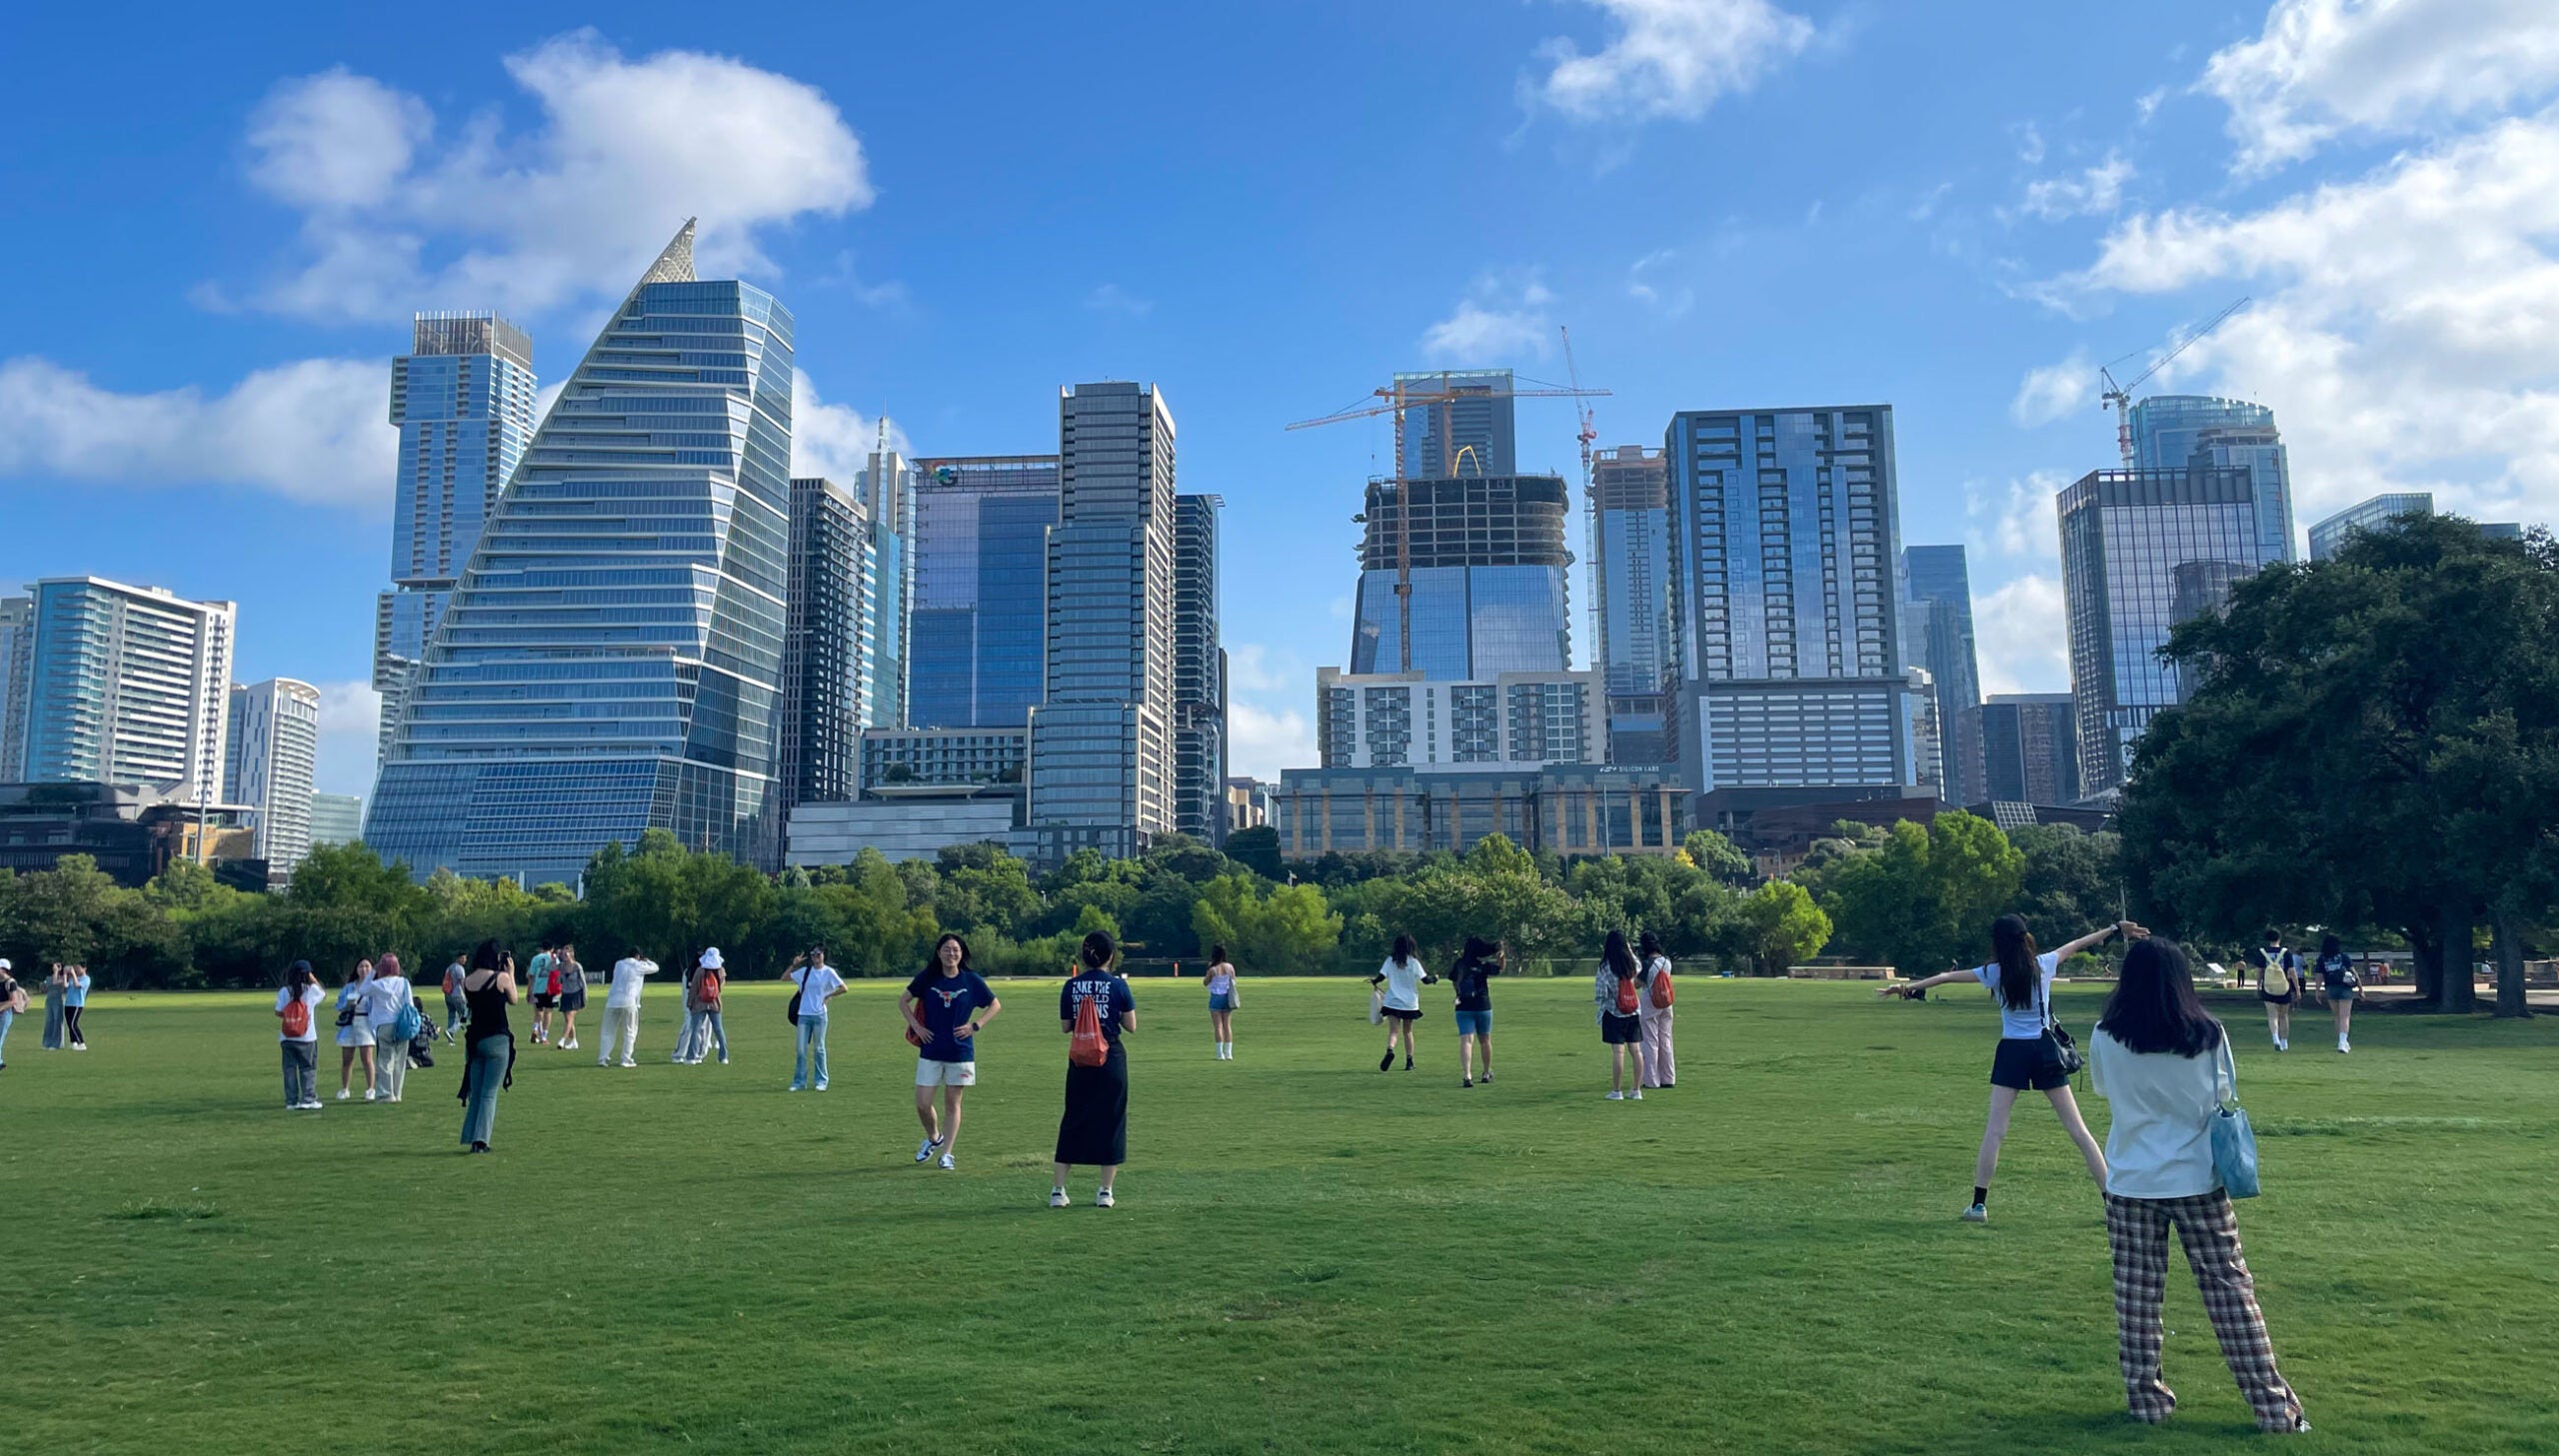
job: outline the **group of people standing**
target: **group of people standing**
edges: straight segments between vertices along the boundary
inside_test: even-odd
[[[1644,931],[1631,946],[1623,931],[1609,930],[1593,985],[1595,1015],[1602,1043],[1611,1049],[1610,1100],[1641,1099],[1645,1089],[1675,1087],[1672,964],[1653,934]],[[1452,983],[1454,1019],[1460,1054],[1461,1089],[1492,1082],[1490,978],[1504,971],[1499,944],[1476,936],[1468,936],[1445,978],[1426,969],[1412,935],[1397,934],[1384,961],[1372,976],[1372,1020],[1385,1025],[1387,1042],[1377,1070],[1391,1071],[1400,1048],[1404,1070],[1414,1069],[1413,1025],[1423,1017],[1420,988],[1444,979]]]
[[[49,966],[42,990],[45,1018],[40,1044],[43,1049],[88,1050],[83,1023],[87,995],[93,982],[86,965],[55,963]],[[6,1067],[6,1048],[10,1030],[18,1015],[31,1011],[31,992],[15,977],[13,962],[0,957],[0,1070]]]
[[[334,998],[334,1039],[341,1053],[341,1083],[337,1099],[350,1100],[357,1066],[362,1066],[364,1102],[399,1102],[405,1094],[406,1079],[419,1043],[429,1032],[423,1006],[396,953],[386,952],[381,957],[360,959]],[[278,993],[275,1009],[285,1050],[286,1106],[293,1110],[317,1110],[317,1028],[307,1009],[326,996],[309,961],[296,960]],[[297,1067],[304,1058],[312,1062],[308,1076],[298,1074]]]

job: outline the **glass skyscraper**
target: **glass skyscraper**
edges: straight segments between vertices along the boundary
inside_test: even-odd
[[[1909,666],[1929,673],[1936,701],[1941,764],[1937,783],[1942,799],[1960,805],[1982,800],[1980,746],[1974,732],[1978,723],[1969,711],[1979,703],[1977,659],[1965,549],[1960,546],[1910,546],[1903,551],[1903,585],[1908,611],[1903,647]]]
[[[2259,562],[2294,561],[2288,457],[2269,409],[2252,403],[2204,396],[2155,395],[2135,403],[2128,412],[2135,451],[2133,469],[2180,470],[2190,466],[2218,470],[2238,469],[2249,473],[2255,504]]]
[[[1416,671],[1433,680],[1478,680],[1509,673],[1569,672],[1570,644],[1565,520],[1570,498],[1564,481],[1551,475],[1369,482],[1367,489],[1349,671],[1359,676]],[[1396,593],[1409,565],[1409,662],[1404,657],[1405,603]],[[1402,518],[1407,496],[1411,502],[1408,528]]]
[[[1989,800],[2063,806],[2079,800],[2078,745],[2072,698],[2067,694],[1992,696],[1973,711],[1977,735],[1983,746],[1985,786],[1983,797]]]
[[[1590,573],[1596,631],[1595,665],[1606,684],[1610,759],[1620,762],[1658,763],[1666,760],[1667,680],[1674,672],[1669,569],[1668,461],[1660,451],[1629,446],[1597,452],[1593,462],[1590,510]]]
[[[30,597],[0,599],[0,783],[24,780],[25,733],[29,681],[33,648],[34,602]]]
[[[1041,699],[1044,675],[1047,532],[1059,523],[1059,459],[1055,455],[924,459],[916,462],[915,572],[911,621],[908,718],[913,728],[1023,728]]]
[[[186,601],[167,591],[87,577],[42,580],[33,585],[33,622],[23,733],[23,777],[29,781],[90,781],[159,786],[175,798],[219,800],[224,784],[228,704],[237,625],[234,603]]]
[[[280,678],[230,689],[224,802],[249,809],[254,838],[254,857],[266,860],[270,882],[283,882],[307,853],[311,842],[311,810],[319,728],[320,693],[313,685]]]
[[[916,570],[916,477],[907,460],[887,447],[887,421],[881,421],[882,442],[856,480],[870,523],[876,584],[864,726],[868,728],[903,728],[909,725],[910,628]]]
[[[860,786],[861,742],[876,675],[871,657],[878,640],[874,614],[880,609],[876,546],[866,503],[827,478],[791,480],[790,540],[780,749],[783,810],[800,803],[846,801],[855,797]]]
[[[1513,377],[1509,370],[1463,370],[1459,371],[1397,373],[1394,383],[1408,393],[1457,396],[1413,407],[1406,412],[1401,475],[1411,479],[1504,476],[1515,475],[1515,413],[1512,399]]]
[[[378,597],[372,685],[382,696],[383,742],[398,720],[399,703],[493,506],[517,466],[533,429],[537,387],[529,339],[521,330],[489,313],[420,313],[414,318],[413,353],[393,359],[389,419],[400,432],[393,521],[392,589]]]
[[[2090,797],[2121,786],[2132,745],[2160,710],[2183,702],[2188,688],[2179,671],[2156,657],[2176,623],[2219,605],[2230,585],[2267,564],[2256,478],[2248,469],[2185,469],[2093,472],[2059,493],[2058,503],[2081,792]]]
[[[1175,497],[1174,622],[1173,694],[1174,700],[1174,829],[1213,844],[1225,838],[1225,779],[1227,775],[1227,671],[1220,633],[1218,562],[1220,495],[1188,494]]]
[[[2359,503],[2313,524],[2309,529],[2309,559],[2315,563],[2333,558],[2353,532],[2382,529],[2403,515],[2432,515],[2434,499],[2428,491],[2379,495]]]
[[[467,875],[573,882],[594,850],[663,826],[688,845],[768,862],[779,849],[774,810],[788,563],[792,397],[792,316],[766,293],[742,283],[696,281],[689,222],[621,304],[545,419],[490,518],[403,705],[368,816],[368,842],[422,874],[443,865]]]

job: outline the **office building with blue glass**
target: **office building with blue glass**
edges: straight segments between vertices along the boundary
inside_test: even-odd
[[[792,316],[765,292],[742,283],[696,280],[689,222],[618,307],[534,436],[473,551],[399,714],[367,821],[367,841],[421,875],[441,866],[469,875],[572,882],[597,848],[663,827],[688,845],[765,863],[778,856],[777,760],[791,510]]]
[[[2256,559],[2263,563],[2295,561],[2288,457],[2270,409],[2249,402],[2201,396],[2157,395],[2138,401],[2128,411],[2135,456],[2127,467],[2140,470],[2239,470],[2249,474],[2258,540]]]
[[[917,478],[908,461],[887,446],[888,423],[882,419],[882,441],[856,479],[857,491],[867,512],[876,580],[873,584],[872,640],[868,653],[870,680],[866,689],[863,722],[865,728],[902,728],[909,724],[910,629],[917,564]]]
[[[881,600],[876,541],[867,504],[845,487],[823,477],[791,480],[790,544],[779,755],[783,812],[798,803],[850,799],[859,788],[862,738],[877,678],[872,656],[878,644],[876,615],[886,605]]]
[[[1625,763],[1666,762],[1669,683],[1675,671],[1669,565],[1668,461],[1660,451],[1630,446],[1596,451],[1589,485],[1590,585],[1595,636],[1594,667],[1602,674],[1606,689],[1609,759]]]
[[[916,462],[914,561],[907,726],[917,729],[1022,728],[1043,697],[1048,530],[1060,523],[1058,456],[936,457]]]
[[[1221,638],[1219,599],[1219,527],[1224,498],[1211,494],[1182,494],[1175,497],[1173,656],[1174,829],[1209,843],[1223,843],[1227,830],[1225,782],[1228,764],[1228,674]]]
[[[1417,672],[1430,679],[1475,681],[1510,673],[1559,673],[1570,669],[1568,571],[1571,559],[1564,540],[1569,491],[1559,476],[1506,476],[1371,482],[1367,485],[1350,657],[1353,675]]]
[[[1400,392],[1428,398],[1406,411],[1401,476],[1415,479],[1504,476],[1516,473],[1513,374],[1506,369],[1398,373],[1393,381]]]
[[[1979,702],[1978,671],[1965,548],[1959,546],[1909,546],[1902,554],[1902,581],[1905,600],[1904,651],[1908,667],[1927,671],[1934,695],[1939,753],[1933,773],[1924,758],[1920,765],[1922,785],[1935,788],[1944,801],[1963,805],[1981,800],[1981,748],[1975,732],[1978,724],[1972,712]]]

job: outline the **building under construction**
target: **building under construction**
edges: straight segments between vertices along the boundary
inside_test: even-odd
[[[1571,495],[1564,479],[1546,474],[1370,481],[1366,491],[1350,671],[1356,675],[1416,672],[1431,680],[1487,680],[1506,673],[1560,673],[1570,671],[1567,523]],[[1408,615],[1398,602],[1399,588],[1409,590]]]

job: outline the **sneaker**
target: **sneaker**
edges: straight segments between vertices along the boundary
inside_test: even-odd
[[[1469,1077],[1461,1080],[1461,1088],[1470,1089],[1474,1084],[1473,1080]]]
[[[814,1090],[818,1092],[823,1092],[829,1089],[827,1082],[819,1082],[814,1085]]]
[[[2350,1052],[2350,1043],[2347,1038],[2341,1037],[2338,1042],[2337,1051],[2341,1054],[2346,1054]]]
[[[377,1093],[373,1090],[369,1088],[364,1094],[363,1100],[370,1103],[378,1100]]]
[[[1644,1094],[1640,1088],[1631,1092],[1628,1099],[1633,1100],[1642,1100]]]
[[[940,1146],[940,1140],[936,1138],[927,1138],[920,1145],[914,1161],[920,1164],[929,1161]]]
[[[956,1170],[956,1162],[953,1154],[946,1152],[939,1159],[938,1165],[941,1170],[949,1171]]]
[[[1393,1059],[1393,1053],[1390,1049],[1381,1057],[1378,1068],[1381,1073],[1391,1070]]]
[[[342,1087],[341,1091],[337,1095],[337,1100],[343,1101],[350,1100],[352,1093],[346,1088]]]
[[[1070,1206],[1071,1201],[1067,1191],[1062,1185],[1054,1188],[1049,1200],[1049,1206],[1053,1208],[1062,1208]]]
[[[1414,1067],[1414,1061],[1408,1056],[1403,1063],[1403,1069],[1411,1071]]]
[[[619,1063],[623,1068],[635,1068],[638,1064],[635,1059],[626,1058]]]
[[[1111,1208],[1115,1206],[1114,1192],[1111,1188],[1105,1187],[1097,1191],[1096,1206],[1100,1208]]]
[[[1605,1095],[1607,1100],[1624,1100],[1624,1092],[1613,1089]]]
[[[1489,1085],[1493,1079],[1493,1073],[1491,1069],[1487,1068],[1480,1076],[1478,1080],[1484,1084]]]
[[[1986,1223],[1988,1218],[1986,1205],[1978,1202],[1969,1206],[1961,1215],[1961,1221],[1975,1223]]]

